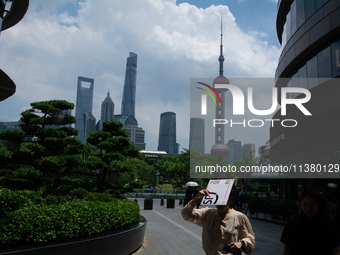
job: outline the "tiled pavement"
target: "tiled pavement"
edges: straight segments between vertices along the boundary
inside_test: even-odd
[[[166,255],[170,254],[177,255],[177,254],[184,255],[190,254],[195,255],[204,255],[205,253],[202,248],[201,237],[202,228],[196,224],[184,221],[181,215],[182,205],[179,205],[179,200],[176,200],[176,205],[174,209],[166,208],[166,206],[160,206],[160,199],[154,199],[153,210],[144,210],[143,199],[139,197],[138,202],[141,209],[141,215],[145,217],[147,221],[146,231],[142,247],[131,255]],[[248,217],[252,225],[255,234],[256,246],[255,250],[251,255],[277,255],[282,254],[283,245],[279,241],[284,227],[275,223],[267,222],[250,218],[248,213]]]

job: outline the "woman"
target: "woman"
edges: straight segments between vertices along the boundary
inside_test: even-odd
[[[340,240],[338,228],[334,221],[332,211],[332,206],[328,200],[324,198],[316,188],[312,187],[305,187],[299,195],[299,213],[291,218],[285,227],[280,241],[284,244],[283,255],[299,254],[300,255],[306,254],[311,255],[315,254],[322,255],[340,254]]]
[[[241,253],[240,249],[247,254],[251,254],[255,247],[255,237],[250,223],[247,217],[243,214],[231,208],[231,198],[230,196],[226,205],[217,205],[215,209],[206,208],[204,209],[195,209],[195,205],[200,198],[210,193],[209,190],[201,190],[195,198],[189,202],[187,206],[182,209],[182,217],[186,220],[197,224],[203,226],[202,238],[203,248],[207,255],[223,254],[227,254],[227,251],[233,254]]]

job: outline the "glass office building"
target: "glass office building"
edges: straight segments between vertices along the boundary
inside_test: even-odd
[[[178,146],[176,143],[176,114],[173,112],[165,112],[161,114],[160,119],[159,138],[158,147],[157,151],[164,151],[168,154],[173,154],[177,155],[178,153]]]
[[[96,124],[96,120],[92,113],[93,98],[94,84],[94,79],[79,76],[78,79],[77,87],[76,110],[76,121],[75,128],[79,132],[77,137],[82,143],[86,143],[86,140],[90,132],[94,132],[96,130],[95,126]]]
[[[340,1],[336,0],[282,0],[278,2],[277,29],[278,39],[283,46],[275,76],[276,80],[276,86],[279,90],[284,87],[301,87],[310,91],[311,99],[303,105],[313,116],[306,116],[294,105],[287,105],[287,116],[282,116],[279,110],[272,119],[294,119],[299,124],[293,128],[288,128],[278,125],[270,128],[270,159],[279,163],[283,163],[309,157],[316,159],[320,156],[335,155],[340,151],[340,85],[338,79],[340,75],[340,62],[339,58],[340,44]],[[292,93],[285,96],[289,99],[302,99],[306,95],[298,93]],[[279,93],[279,102],[281,97]]]

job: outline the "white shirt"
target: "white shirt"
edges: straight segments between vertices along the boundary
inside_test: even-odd
[[[199,225],[203,226],[202,237],[203,248],[207,255],[226,254],[223,250],[226,245],[235,242],[244,241],[246,245],[243,249],[243,252],[247,254],[251,254],[255,247],[255,236],[248,218],[242,213],[232,209],[222,220],[217,210],[208,208],[200,209],[196,209],[187,205],[182,211],[182,217],[189,222],[194,222]]]

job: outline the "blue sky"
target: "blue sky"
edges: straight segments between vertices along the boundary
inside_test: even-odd
[[[184,1],[166,0],[32,0],[27,13],[21,22],[12,28],[2,32],[0,39],[0,68],[9,75],[16,84],[17,90],[13,96],[0,103],[0,121],[14,121],[20,119],[20,113],[29,107],[31,102],[55,99],[61,99],[76,103],[77,76],[94,78],[94,95],[93,114],[99,121],[100,115],[100,105],[105,98],[108,90],[115,105],[115,114],[120,114],[126,61],[130,51],[138,54],[137,73],[136,118],[139,124],[146,132],[147,150],[157,150],[160,114],[167,111],[175,111],[177,118],[177,140],[181,148],[188,148],[190,113],[190,78],[212,78],[218,76],[218,62],[220,38],[220,21],[223,16],[223,38],[225,62],[224,66],[225,76],[237,78],[273,78],[281,49],[275,31],[277,2],[270,0],[197,0]],[[244,143],[254,143],[258,146],[265,144],[269,137],[269,129],[262,137],[226,136],[226,142],[230,139],[240,140]]]

